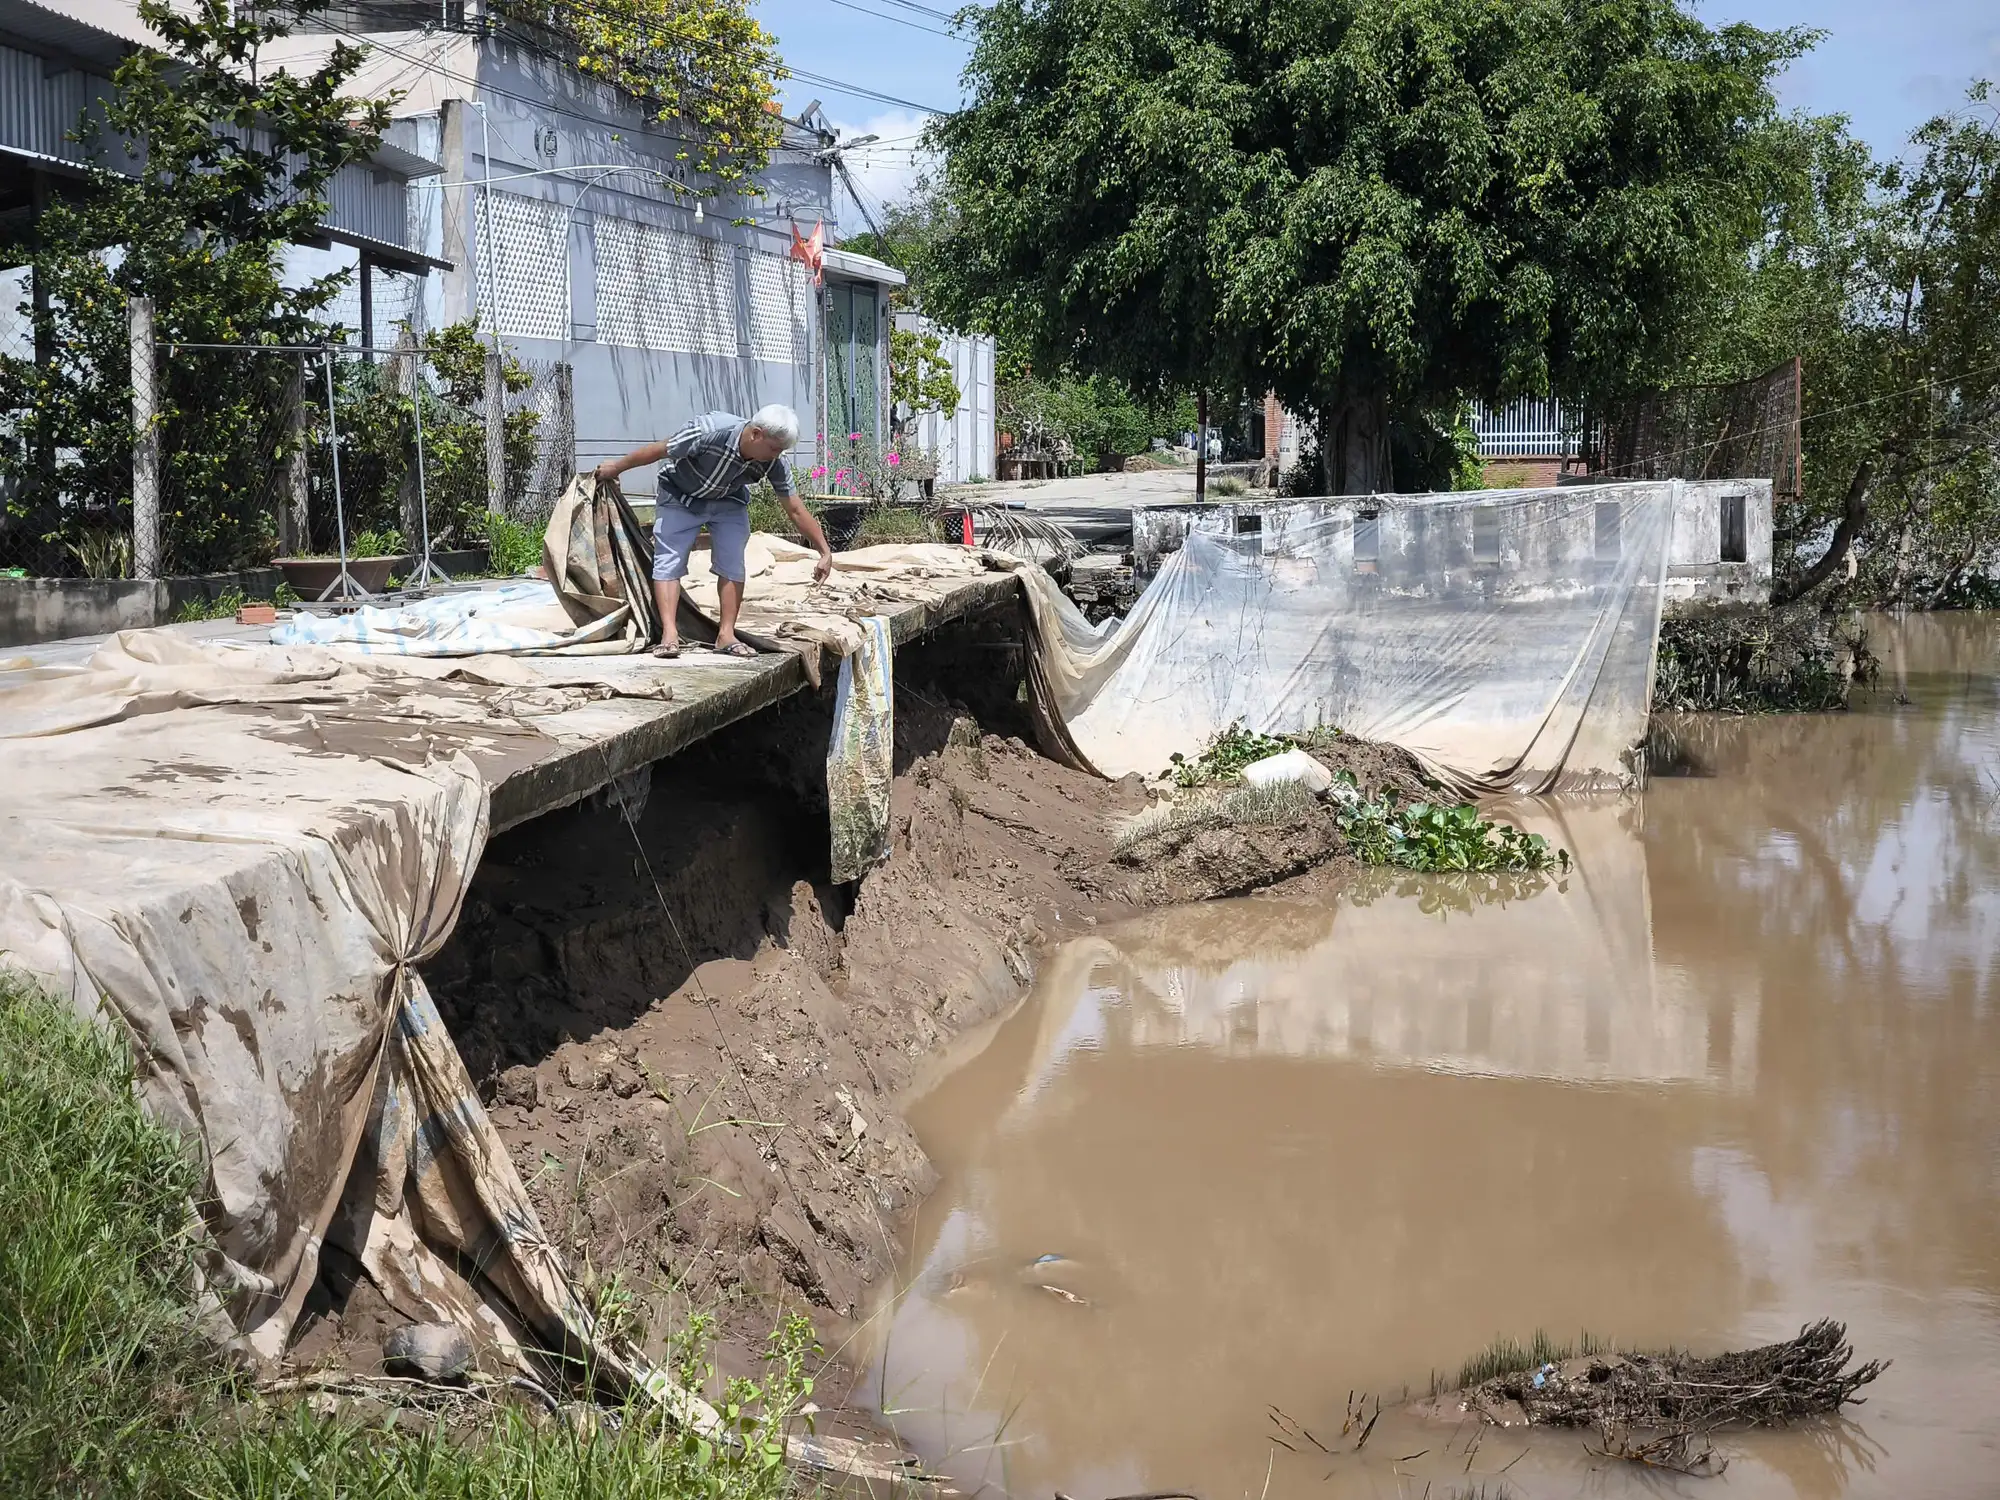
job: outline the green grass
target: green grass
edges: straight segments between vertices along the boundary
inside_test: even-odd
[[[797,1487],[779,1441],[813,1387],[804,1372],[817,1352],[803,1319],[789,1318],[772,1337],[759,1381],[731,1380],[719,1405],[736,1438],[721,1445],[674,1428],[649,1404],[574,1425],[570,1420],[505,1407],[455,1426],[410,1422],[411,1412],[362,1417],[316,1414],[306,1406],[247,1399],[196,1327],[190,1300],[198,1232],[190,1210],[203,1176],[179,1143],[144,1114],[133,1093],[134,1066],[123,1042],[12,974],[0,973],[0,1315],[0,1494],[88,1500],[711,1500],[784,1500]],[[676,1374],[688,1389],[711,1381],[709,1322],[691,1317],[675,1342]]]
[[[1526,1346],[1508,1337],[1500,1337],[1464,1362],[1451,1389],[1465,1389],[1502,1375],[1537,1369],[1546,1364],[1559,1364],[1569,1359],[1602,1353],[1608,1346],[1588,1332],[1581,1332],[1574,1343],[1557,1343],[1542,1330],[1537,1329]],[[1434,1393],[1445,1389],[1440,1379],[1433,1375]]]
[[[1239,497],[1247,493],[1249,486],[1245,480],[1236,476],[1221,476],[1207,480],[1206,493],[1211,498],[1230,498]]]
[[[1240,784],[1204,790],[1179,800],[1158,803],[1121,823],[1114,831],[1114,851],[1122,853],[1149,839],[1170,834],[1189,834],[1206,828],[1287,825],[1308,815],[1318,799],[1302,782],[1292,781],[1263,786]]]
[[[146,1477],[172,1461],[182,1441],[176,1415],[215,1378],[184,1296],[191,1270],[190,1206],[201,1175],[172,1137],[146,1119],[133,1098],[133,1066],[121,1042],[11,975],[0,977],[0,1195],[0,1494],[163,1494]]]
[[[176,609],[171,623],[185,623],[230,618],[249,601],[240,589],[230,587],[214,596],[201,596],[186,600]]]

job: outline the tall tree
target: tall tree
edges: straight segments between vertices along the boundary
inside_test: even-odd
[[[0,357],[0,410],[10,414],[0,441],[0,476],[19,479],[20,507],[62,539],[129,527],[132,439],[129,298],[152,297],[160,344],[296,343],[325,337],[322,316],[346,274],[292,285],[280,273],[283,248],[317,238],[331,181],[343,166],[369,157],[387,120],[387,106],[344,98],[341,88],[363,59],[360,49],[336,44],[321,69],[301,75],[251,68],[259,47],[284,34],[283,26],[221,0],[141,0],[139,15],[163,40],[165,51],[139,50],[118,66],[103,128],[140,164],[132,174],[103,166],[102,134],[90,118],[79,122],[96,159],[87,193],[52,206],[40,219],[32,248],[34,275],[51,291],[47,362]],[[160,404],[169,562],[193,572],[264,561],[276,543],[273,504],[287,430],[281,419],[296,361],[187,349],[161,360]]]
[[[1270,385],[1295,408],[1315,413],[1328,490],[1347,494],[1391,487],[1391,436],[1397,420],[1433,423],[1463,398],[1547,391],[1597,401],[1657,377],[1713,278],[1757,232],[1775,70],[1809,43],[1804,33],[1706,27],[1673,0],[1274,0],[999,0],[980,17],[968,108],[935,124],[947,209],[931,296],[961,316],[1016,329],[1044,360],[1113,372],[1136,383]]]

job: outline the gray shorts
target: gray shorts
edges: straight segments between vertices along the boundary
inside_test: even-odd
[[[656,506],[652,577],[657,581],[677,581],[687,573],[690,552],[703,525],[710,529],[712,570],[720,578],[742,583],[746,578],[745,550],[750,532],[747,505],[731,499],[685,499],[663,490]]]

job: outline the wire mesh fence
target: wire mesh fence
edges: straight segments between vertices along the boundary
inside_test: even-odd
[[[403,555],[482,545],[493,487],[509,520],[539,526],[568,483],[575,461],[571,370],[559,361],[532,365],[504,357],[500,484],[490,488],[487,345],[469,336],[422,343],[406,330],[390,348],[158,346],[158,572],[164,576],[226,573],[265,565],[275,558],[372,552]],[[31,411],[0,409],[0,440],[15,461],[0,467],[0,574],[17,577],[120,578],[133,576],[140,562],[133,529],[133,429],[126,413],[114,410],[100,428],[110,440],[82,448],[30,452]],[[32,370],[32,339],[27,353],[11,356]],[[123,386],[130,366],[107,374]]]
[[[1604,474],[1620,479],[1771,478],[1775,500],[1795,499],[1802,493],[1802,365],[1796,358],[1757,377],[1728,384],[1686,386],[1647,396],[1604,426]]]

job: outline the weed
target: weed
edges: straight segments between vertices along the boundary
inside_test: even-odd
[[[1572,1358],[1587,1357],[1604,1352],[1608,1345],[1588,1332],[1581,1332],[1574,1344],[1556,1342],[1538,1328],[1525,1346],[1510,1338],[1500,1337],[1464,1362],[1451,1389],[1467,1389],[1500,1375],[1538,1369],[1547,1364],[1560,1364]],[[1438,1375],[1432,1374],[1433,1395],[1444,1389]]]
[[[1114,833],[1114,851],[1121,854],[1148,840],[1169,834],[1188,834],[1211,827],[1284,826],[1305,817],[1318,802],[1314,794],[1301,782],[1289,781],[1266,786],[1238,785],[1215,789],[1175,801],[1158,803],[1120,824]]]
[[[1420,871],[1516,871],[1567,870],[1570,860],[1566,850],[1552,849],[1543,837],[1482,819],[1475,805],[1419,802],[1402,805],[1393,789],[1371,799],[1361,797],[1351,772],[1342,771],[1337,782],[1348,791],[1336,799],[1339,827],[1357,858],[1364,864],[1393,866]]]
[[[863,517],[854,537],[855,544],[904,541],[925,542],[936,540],[930,524],[921,512],[904,507],[882,505],[870,507]]]
[[[184,623],[231,618],[248,602],[241,589],[229,588],[213,596],[198,596],[184,601],[175,612],[172,619],[172,623]]]
[[[486,538],[491,572],[498,577],[519,577],[543,561],[543,536],[541,530],[496,514],[486,518]]]
[[[1850,679],[1872,684],[1880,667],[1859,624],[1825,617],[1808,605],[1768,610],[1719,610],[1664,620],[1660,632],[1654,699],[1655,708],[1718,712],[1818,712],[1845,708]]]
[[[348,551],[351,557],[384,557],[401,555],[409,550],[401,532],[393,528],[376,530],[363,530],[350,539]]]
[[[1209,479],[1206,485],[1206,492],[1212,498],[1229,498],[1240,497],[1248,492],[1248,484],[1244,479],[1234,476],[1223,476]]]
[[[1192,788],[1237,781],[1244,767],[1289,749],[1291,741],[1244,729],[1239,721],[1231,721],[1192,761],[1177,752],[1170,757],[1169,774],[1176,786]]]

